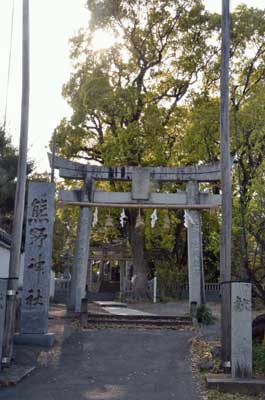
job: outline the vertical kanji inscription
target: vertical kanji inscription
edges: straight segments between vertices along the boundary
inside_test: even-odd
[[[50,278],[54,214],[54,185],[49,183],[37,182],[33,182],[29,184],[28,201],[25,258],[21,320],[21,334],[46,334],[48,330],[48,314],[50,283]]]

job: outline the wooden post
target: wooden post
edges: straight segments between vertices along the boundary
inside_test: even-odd
[[[222,215],[220,263],[220,271],[222,299],[222,332],[221,336],[222,344],[222,362],[224,366],[228,366],[231,361],[231,294],[230,290],[231,272],[231,236],[232,214],[232,193],[231,188],[230,143],[229,105],[229,70],[230,48],[230,0],[222,0],[222,51],[221,74],[221,130],[220,134],[221,138],[221,160],[222,204]]]
[[[13,351],[13,339],[15,327],[16,301],[16,294],[18,283],[20,264],[20,257],[22,237],[23,218],[24,214],[25,192],[27,172],[27,158],[28,136],[29,104],[30,79],[29,58],[30,51],[29,40],[29,0],[23,0],[23,41],[22,80],[23,78],[22,87],[21,120],[20,131],[20,140],[18,164],[16,192],[12,233],[12,239],[10,257],[8,291],[6,310],[5,335],[4,341],[3,358],[2,362],[6,365],[10,364]]]

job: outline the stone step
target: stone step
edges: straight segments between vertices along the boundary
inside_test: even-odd
[[[143,327],[158,328],[162,327],[171,328],[178,328],[182,326],[191,326],[193,322],[189,321],[183,321],[179,320],[173,321],[160,320],[140,319],[118,319],[114,318],[112,319],[106,318],[102,319],[96,318],[94,319],[90,318],[87,320],[87,324],[83,325],[84,328],[89,328],[90,326],[94,326],[98,327],[102,326],[107,327],[122,327],[126,326],[135,327]]]
[[[88,315],[88,319],[102,319],[102,318],[110,320],[116,319],[117,320],[139,320],[168,321],[172,322],[181,321],[192,322],[192,320],[190,316],[169,316],[149,315],[124,315],[104,314],[97,314],[89,313]]]
[[[126,315],[104,314],[105,315],[95,314],[88,314],[86,318],[83,314],[83,321],[82,325],[85,327],[96,326],[100,327],[101,326],[107,327],[116,326],[144,327],[157,328],[162,327],[173,328],[178,328],[182,326],[192,326],[192,319],[187,316],[161,316],[148,314],[144,315],[131,315],[133,314]]]
[[[130,325],[132,324],[139,325],[137,324],[144,325],[151,325],[166,326],[171,325],[169,326],[182,325],[192,325],[192,322],[188,321],[182,321],[178,320],[174,321],[157,320],[143,319],[107,319],[109,318],[103,319],[96,318],[94,319],[90,318],[89,320],[88,318],[88,322],[92,324],[126,324]]]

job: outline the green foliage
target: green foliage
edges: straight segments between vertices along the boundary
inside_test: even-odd
[[[11,230],[14,206],[17,171],[18,153],[15,147],[11,144],[11,139],[6,132],[3,127],[0,127],[0,207],[1,227],[9,231]],[[29,161],[28,166],[28,174],[32,171],[33,167],[33,163]]]
[[[11,139],[7,135],[3,128],[0,128],[0,202],[1,216],[2,220],[1,222],[6,229],[10,228],[12,217],[12,213],[14,205],[15,181],[17,170],[17,153],[15,148],[11,145]]]
[[[219,119],[220,33],[221,20],[219,15],[206,12],[201,0],[91,0],[86,3],[91,15],[89,30],[73,38],[71,55],[75,70],[64,87],[63,94],[73,110],[71,118],[63,120],[56,130],[56,140],[59,153],[69,158],[83,159],[105,165],[162,166],[189,165],[216,161],[220,159]],[[233,173],[233,274],[249,278],[258,288],[260,296],[265,297],[263,286],[265,258],[264,172],[265,130],[265,34],[264,11],[241,5],[232,14],[231,61],[231,151],[237,160]],[[170,212],[171,228],[166,231],[161,222],[164,213],[159,211],[160,218],[155,229],[150,229],[150,212],[145,212],[145,244],[151,275],[155,269],[165,288],[169,285],[166,280],[185,282],[186,276],[184,272],[187,263],[186,238],[182,214]],[[216,281],[219,275],[219,245],[220,213],[203,214],[203,234],[204,262],[207,279]],[[107,212],[101,211],[99,225],[92,235],[95,241],[111,241],[130,234],[135,218],[128,212],[128,227],[122,232],[119,227],[119,211],[113,211],[115,227],[111,233],[103,227]],[[102,28],[115,37],[115,43],[111,48],[99,51],[93,48],[93,35]],[[129,190],[125,184],[110,184],[106,189]],[[220,193],[220,184],[210,188],[216,194]],[[152,249],[159,252],[159,256],[150,254]],[[169,192],[177,189],[169,185]],[[167,190],[166,185],[158,190]],[[206,184],[202,189],[210,189]]]
[[[218,214],[215,210],[214,212],[202,212],[202,232],[203,252],[204,260],[203,258],[204,266],[204,272],[208,283],[209,282],[218,282],[220,274],[219,268],[220,248],[220,219]]]
[[[204,94],[195,94],[190,105],[187,126],[183,143],[183,147],[185,150],[185,162],[189,164],[191,163],[197,163],[203,160],[206,162],[212,162],[217,161],[220,152],[219,145],[219,138],[220,134],[219,129],[219,118],[220,112],[219,110],[220,106],[219,99],[203,93]]]
[[[254,343],[253,346],[253,368],[255,372],[256,373],[260,374],[264,374],[265,372],[265,344],[260,344]]]
[[[215,323],[215,318],[213,315],[211,310],[205,305],[201,305],[197,308],[196,315],[197,321],[202,324],[207,325],[211,325]]]
[[[208,43],[215,28],[216,20],[204,10],[201,0],[160,0],[128,1],[105,0],[101,1],[88,1],[87,6],[92,15],[89,30],[77,36],[72,42],[72,58],[75,68],[70,80],[64,87],[63,94],[72,108],[73,114],[69,120],[64,119],[57,128],[54,137],[60,154],[69,157],[95,161],[109,166],[120,165],[144,166],[153,165],[178,165],[180,157],[179,146],[185,125],[186,111],[183,101],[190,89],[198,80],[198,74],[207,61],[205,55],[212,50]],[[146,225],[146,237],[138,238],[138,244],[133,251],[134,264],[143,265],[143,260],[136,261],[144,246],[146,238],[146,251],[158,243],[166,262],[170,265],[170,253],[177,248],[173,230],[167,232],[161,227],[151,234],[149,228],[150,219]],[[93,35],[101,28],[107,29],[110,35],[114,35],[116,39],[115,46],[99,52],[93,48]],[[100,221],[93,238],[100,237],[102,241],[113,240],[113,236],[120,237],[120,232],[116,229],[109,235]],[[135,220],[134,212],[127,210],[128,219],[127,234],[131,243]],[[151,213],[145,212],[145,218],[149,219]],[[121,184],[120,190],[125,190]]]
[[[56,139],[61,153],[69,157],[76,157],[95,160],[110,165],[176,165],[176,157],[172,158],[174,151],[174,145],[178,140],[177,133],[180,129],[185,114],[179,104],[188,92],[190,87],[198,80],[198,73],[206,62],[205,56],[212,49],[208,44],[208,40],[216,28],[213,16],[206,12],[200,0],[179,0],[159,1],[155,0],[133,1],[94,1],[88,1],[88,8],[91,13],[91,21],[89,31],[76,37],[72,42],[72,57],[76,63],[75,71],[70,80],[64,87],[63,93],[74,111],[71,120],[63,120],[57,131]],[[109,34],[116,35],[116,43],[112,48],[98,52],[92,46],[93,34],[100,28],[108,29]]]
[[[63,256],[66,251],[69,251],[71,258],[74,254],[74,249],[76,237],[76,231],[78,216],[78,208],[72,208],[68,207],[66,208],[57,208],[54,228],[53,245],[53,270],[56,272],[63,272],[64,266]]]

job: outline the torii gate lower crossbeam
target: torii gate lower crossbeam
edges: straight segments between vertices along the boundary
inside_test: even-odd
[[[84,165],[57,157],[54,166],[60,170],[60,176],[75,179],[81,179],[93,181],[98,180],[123,181],[131,181],[132,185],[131,192],[120,192],[88,191],[89,200],[84,198],[85,185],[82,190],[60,191],[59,196],[59,205],[64,206],[78,206],[82,209],[91,207],[149,208],[184,209],[190,211],[190,217],[188,223],[188,242],[189,290],[190,303],[195,303],[199,306],[203,301],[204,284],[203,271],[203,262],[201,237],[201,219],[200,210],[205,209],[211,209],[219,207],[221,203],[221,196],[200,192],[198,182],[215,182],[220,180],[220,165],[216,163],[211,165],[206,165],[184,168],[166,168],[116,167],[118,168]],[[87,267],[87,259],[83,244],[88,238],[82,237],[82,230],[79,226],[76,247],[76,253],[85,255],[82,259],[75,257],[77,261],[74,266],[76,276],[73,282],[73,294],[71,298],[75,299],[72,305],[76,311],[80,311],[81,303],[81,295],[85,289],[84,271]],[[154,193],[150,192],[151,181],[166,182],[185,182],[187,186],[187,192],[167,193]],[[79,225],[85,225],[89,222],[81,218],[79,221]],[[79,288],[75,287],[75,281],[79,283]],[[91,230],[91,226],[87,231],[89,237]],[[84,286],[80,291],[80,284]]]

